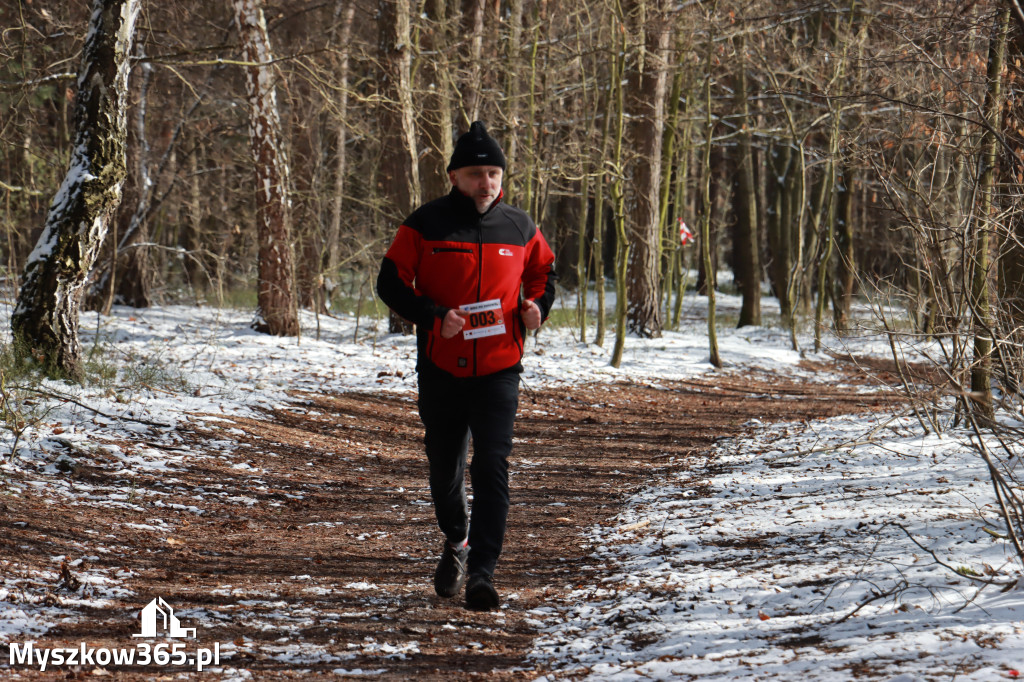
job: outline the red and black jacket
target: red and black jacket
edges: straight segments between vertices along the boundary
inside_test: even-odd
[[[483,376],[514,367],[521,369],[525,329],[520,316],[520,296],[533,300],[540,308],[542,319],[546,319],[555,297],[553,254],[541,233],[525,212],[501,202],[501,196],[483,215],[478,212],[472,199],[453,187],[452,192],[419,208],[403,223],[384,258],[377,281],[377,290],[381,299],[399,315],[417,325],[418,353],[417,369],[421,371],[435,367],[458,377]],[[505,333],[467,340],[462,333],[448,340],[440,336],[442,322],[449,309],[499,298],[505,325]]]

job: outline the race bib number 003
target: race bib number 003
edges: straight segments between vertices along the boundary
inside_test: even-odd
[[[464,338],[468,340],[502,334],[506,332],[502,311],[501,302],[498,298],[462,306],[461,310],[468,314],[466,318],[466,325],[463,330]]]

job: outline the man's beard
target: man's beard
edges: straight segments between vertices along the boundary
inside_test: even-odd
[[[494,197],[490,197],[486,199],[476,199],[476,205],[478,213],[482,214],[487,212],[487,211],[494,202]]]

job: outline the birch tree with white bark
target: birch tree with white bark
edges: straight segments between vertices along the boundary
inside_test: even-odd
[[[84,378],[79,329],[79,308],[87,276],[95,261],[122,198],[122,188],[127,173],[125,156],[127,92],[129,61],[141,0],[94,0],[79,71],[74,111],[75,131],[70,166],[50,206],[44,230],[26,263],[16,306],[11,319],[15,350],[20,355],[35,358],[50,376],[80,381]]]
[[[274,82],[273,59],[261,0],[234,0],[234,9],[242,47],[249,112],[249,135],[255,182],[258,228],[258,268],[257,313],[252,325],[255,330],[277,336],[295,336],[300,333],[294,279],[294,258],[290,234],[291,204],[289,196],[289,169],[284,147]]]

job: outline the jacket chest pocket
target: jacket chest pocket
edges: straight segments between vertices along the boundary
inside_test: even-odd
[[[438,304],[453,307],[476,300],[479,272],[479,263],[478,252],[469,244],[440,244],[428,247],[422,259],[417,276],[418,287]]]

